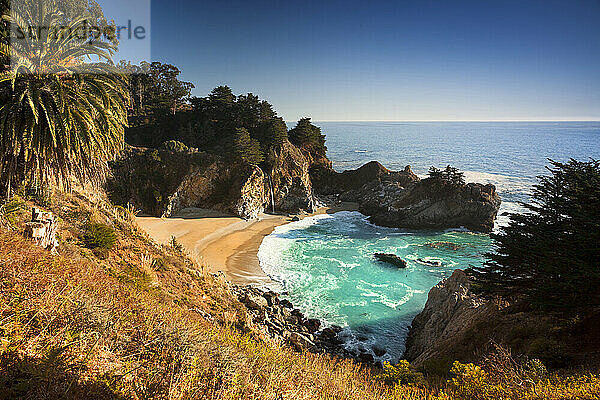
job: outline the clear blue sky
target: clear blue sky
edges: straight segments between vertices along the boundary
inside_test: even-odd
[[[152,2],[152,60],[175,64],[183,70],[183,78],[196,84],[195,95],[204,96],[216,85],[227,84],[237,93],[253,92],[270,101],[288,122],[307,115],[317,121],[386,120],[600,120],[600,0],[440,1],[421,0],[371,1],[232,1],[162,0]]]

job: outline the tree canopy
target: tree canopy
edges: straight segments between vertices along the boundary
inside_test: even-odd
[[[251,137],[248,131],[244,128],[237,128],[234,134],[233,149],[234,156],[239,160],[252,164],[260,164],[264,160],[264,156],[261,151],[259,142]]]
[[[130,111],[130,118],[133,125],[151,121],[156,121],[169,115],[173,115],[186,107],[194,85],[190,82],[180,81],[179,76],[182,72],[175,66],[158,62],[143,62],[138,65],[134,65],[122,61],[119,65],[119,69],[130,76],[128,88],[131,100]]]
[[[30,8],[21,10],[21,14],[14,12],[2,18],[17,25],[24,31],[42,21],[47,27],[68,26],[64,37],[38,32],[26,36],[21,40],[10,41],[10,46],[1,46],[0,54],[13,62],[0,74],[0,174],[6,191],[10,193],[11,184],[25,181],[46,182],[52,180],[67,187],[73,175],[81,181],[99,182],[107,168],[107,161],[113,158],[122,147],[126,114],[127,94],[125,90],[126,79],[112,64],[111,56],[116,47],[112,42],[81,40],[76,33],[83,28],[85,19],[76,17],[71,20],[57,6],[58,2],[50,0],[39,0],[28,4]],[[85,63],[89,58],[97,58],[105,62]]]
[[[449,165],[444,169],[442,170],[435,167],[431,166],[428,172],[429,177],[433,180],[438,181],[445,182],[456,186],[460,186],[465,184],[464,173],[460,171],[456,168]]]
[[[538,177],[538,183],[534,187],[531,204],[524,204],[527,213],[510,215],[510,224],[501,232],[492,236],[496,243],[496,250],[486,256],[488,260],[483,267],[471,269],[476,285],[483,294],[505,296],[518,299],[545,310],[576,313],[584,313],[600,307],[600,162],[595,160],[582,162],[571,159],[567,164],[550,160],[549,175]]]
[[[310,152],[320,156],[325,154],[327,149],[325,145],[325,135],[322,134],[320,128],[312,124],[310,118],[304,118],[299,120],[294,128],[290,130],[288,134],[290,142]]]

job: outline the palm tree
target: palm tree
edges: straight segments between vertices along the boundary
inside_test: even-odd
[[[6,194],[10,195],[11,184],[26,182],[40,184],[54,183],[69,189],[71,177],[83,182],[100,183],[105,176],[108,163],[123,146],[124,128],[127,122],[127,104],[126,77],[113,65],[112,56],[116,47],[111,41],[83,40],[79,36],[86,28],[85,16],[66,21],[54,0],[30,0],[30,4],[17,12],[2,16],[2,20],[27,33],[28,27],[43,26],[51,29],[33,31],[31,35],[23,35],[9,44],[4,39],[0,45],[0,57],[10,57],[11,62],[0,75],[0,180],[5,183]]]

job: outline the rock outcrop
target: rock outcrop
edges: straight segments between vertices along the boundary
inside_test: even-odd
[[[550,315],[533,311],[525,304],[510,304],[504,300],[484,298],[472,291],[472,284],[467,274],[461,270],[455,270],[452,275],[439,283],[430,290],[426,304],[422,312],[415,317],[409,330],[404,357],[417,367],[439,367],[443,364],[448,368],[453,360],[464,362],[479,362],[498,345],[510,350],[514,356],[525,355],[531,358],[538,358],[548,365],[559,365],[568,356],[558,343],[566,343],[572,340],[571,348],[581,347],[581,332],[573,331],[568,335],[553,328],[558,324]]]
[[[56,238],[57,228],[58,227],[56,219],[52,213],[42,211],[37,208],[33,208],[31,221],[25,224],[25,229],[24,236],[32,239],[35,241],[36,245],[51,251],[55,252],[59,244]]]
[[[337,337],[342,328],[338,326],[322,327],[322,322],[316,319],[307,318],[287,300],[281,299],[277,293],[270,291],[265,291],[249,286],[244,287],[234,286],[233,290],[240,302],[246,306],[253,325],[263,332],[266,336],[279,342],[287,343],[299,351],[305,350],[313,352],[325,352],[345,357],[355,357],[343,348],[343,342]]]
[[[377,162],[371,162],[356,170],[339,173],[323,167],[314,171],[315,186],[320,194],[338,194],[340,200],[358,202],[360,212],[370,217],[370,221],[381,226],[417,229],[440,229],[464,227],[473,231],[490,232],[494,226],[494,221],[500,206],[500,198],[493,185],[485,185],[474,183],[458,185],[433,178],[419,179],[408,166],[402,171],[396,172],[390,171]]]
[[[267,200],[265,208],[270,211],[274,205],[275,210],[286,212],[298,212],[300,209],[311,213],[315,207],[315,202],[313,194],[311,179],[309,174],[310,162],[308,158],[296,147],[287,141],[272,149],[267,159],[268,165],[266,186]]]
[[[169,198],[163,216],[168,217],[172,216],[184,208],[195,207],[212,209],[236,215],[246,219],[255,218],[264,210],[264,206],[267,197],[265,193],[265,176],[261,169],[256,166],[240,163],[226,163],[218,161],[205,168],[194,168],[185,177],[173,194]]]
[[[194,207],[218,210],[248,219],[254,218],[265,210],[294,213],[305,211],[312,212],[315,204],[309,172],[310,162],[300,150],[287,141],[273,149],[262,169],[258,166],[227,159],[223,157],[190,149],[171,146],[158,149],[128,148],[112,166],[112,176],[106,186],[109,195],[114,203],[123,205],[131,203],[145,214],[168,216],[174,215],[184,208]]]
[[[330,167],[322,164],[316,165],[311,169],[311,176],[316,192],[324,195],[337,194],[360,189],[365,185],[369,183],[382,181],[395,182],[401,185],[407,186],[420,180],[412,171],[408,165],[404,171],[396,172],[389,170],[377,161],[372,161],[355,170],[349,170],[339,173],[335,171]]]
[[[501,201],[493,185],[484,185],[476,183],[471,183],[464,185],[454,185],[444,182],[437,181],[427,178],[406,187],[398,183],[384,181],[371,183],[362,188],[356,195],[356,199],[359,204],[359,210],[364,214],[370,216],[370,221],[381,226],[408,228],[415,229],[440,229],[464,227],[470,230],[480,232],[489,232],[493,230],[495,220]]]
[[[499,307],[492,302],[484,300],[471,292],[471,284],[465,272],[461,270],[455,270],[451,277],[444,279],[430,290],[424,310],[414,318],[408,335],[404,357],[418,367],[428,360],[445,358],[456,359],[464,358],[467,353],[461,343],[472,330],[480,324],[497,319]]]

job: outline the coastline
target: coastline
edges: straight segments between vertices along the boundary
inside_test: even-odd
[[[286,215],[279,215],[261,214],[257,219],[247,220],[212,210],[189,208],[170,218],[150,217],[146,216],[136,217],[137,224],[156,242],[160,244],[167,244],[172,236],[211,273],[223,272],[228,280],[238,285],[252,285],[261,286],[273,283],[260,267],[258,256],[258,251],[264,237],[272,233],[276,227],[292,222],[292,218]],[[315,215],[345,211],[358,211],[357,203],[344,202],[333,206],[320,207],[315,213],[297,215],[301,219]]]

